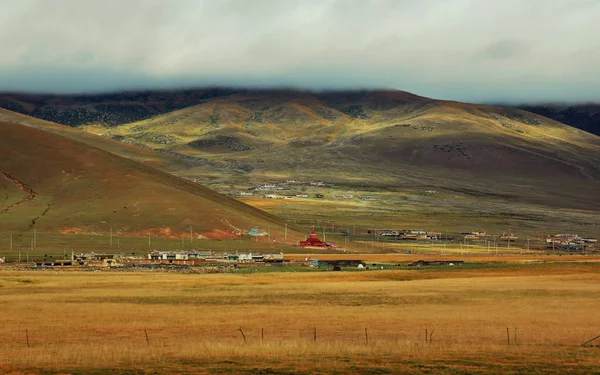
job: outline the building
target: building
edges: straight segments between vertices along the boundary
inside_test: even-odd
[[[434,261],[430,261],[418,260],[407,265],[410,267],[433,266],[446,266],[464,265],[464,261],[460,260],[452,260]]]
[[[283,190],[283,187],[275,185],[276,184],[263,184],[263,185],[256,187],[255,190],[260,191],[272,191]]]
[[[510,242],[511,241],[515,241],[519,238],[517,236],[512,234],[513,233],[508,234],[504,233],[499,237],[502,240],[506,240]]]
[[[270,194],[265,194],[264,193],[263,198],[272,199],[284,199],[285,197],[281,195],[277,194],[269,193]]]
[[[305,241],[300,241],[299,244],[300,247],[320,247],[327,248],[332,247],[332,245],[324,242],[319,239],[313,228],[313,230],[309,236]]]
[[[200,252],[194,251],[190,252],[176,251],[153,251],[147,254],[147,260],[185,260],[204,259],[212,254],[210,251],[206,252]]]

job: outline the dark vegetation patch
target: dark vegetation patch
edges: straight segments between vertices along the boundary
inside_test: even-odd
[[[241,142],[238,138],[234,136],[222,135],[218,135],[214,138],[204,139],[199,139],[188,143],[187,145],[191,147],[200,149],[212,147],[217,146],[227,145],[228,148],[233,151],[246,151],[254,148]]]
[[[0,97],[0,108],[4,108],[9,110],[12,111],[20,113],[27,113],[27,111],[23,106],[18,103],[8,99]]]
[[[78,126],[93,123],[99,123],[111,126],[114,126],[126,123],[138,121],[152,117],[159,113],[140,104],[98,104],[90,108],[86,107],[70,107],[62,108],[48,107],[38,108],[27,114],[34,117],[75,127]]]
[[[157,144],[161,144],[165,145],[174,144],[178,142],[178,138],[170,135],[151,133],[146,132],[142,133],[138,133],[131,136],[131,138]]]
[[[361,105],[352,105],[344,108],[340,111],[352,117],[359,119],[363,119],[365,120],[370,118],[364,111],[363,106]]]
[[[255,112],[250,119],[250,121],[254,121],[256,122],[263,123],[264,119],[263,121],[262,113],[258,112]]]
[[[166,149],[153,149],[155,151],[173,156],[179,159],[185,163],[192,166],[207,166],[219,169],[220,168],[227,168],[247,173],[251,172],[254,168],[251,164],[242,162],[236,159],[226,159],[222,162],[215,161],[205,158],[195,157],[183,154],[178,153],[174,151]]]
[[[500,112],[499,115],[503,116],[512,120],[518,122],[528,125],[533,125],[537,126],[541,125],[541,124],[538,119],[537,119],[533,116],[518,111],[512,110],[505,110],[507,111]]]
[[[434,126],[429,126],[413,124],[397,124],[388,128],[388,129],[393,128],[408,128],[416,130],[421,130],[431,132],[435,130]]]
[[[125,140],[126,137],[122,135],[111,134],[107,134],[107,136],[114,140],[121,141]]]
[[[216,113],[209,116],[209,120],[212,126],[218,124],[219,121],[221,117],[220,118],[220,114]]]
[[[315,139],[294,139],[288,143],[290,146],[299,148],[306,147],[311,147],[324,145],[326,142],[321,140]]]
[[[110,126],[115,126],[147,119],[157,115],[199,104],[208,99],[230,95],[241,90],[215,88],[196,89],[169,91],[149,91],[121,92],[105,94],[77,95],[34,95],[6,94],[0,97],[0,107],[46,120],[75,127],[92,123],[99,123]],[[19,99],[32,105],[34,109],[29,111],[14,100]]]
[[[520,109],[538,114],[588,132],[600,136],[600,105],[595,105],[578,105],[562,107],[560,106],[531,105],[519,106]]]
[[[472,156],[466,152],[466,148],[462,142],[453,142],[449,144],[441,145],[436,144],[432,146],[432,148],[440,151],[446,153],[452,154],[451,156],[463,157],[471,160]]]
[[[329,121],[335,121],[337,118],[334,111],[327,109],[321,109],[323,110],[318,110],[317,113],[319,115],[323,118]]]

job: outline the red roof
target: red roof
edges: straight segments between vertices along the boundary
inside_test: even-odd
[[[327,247],[328,245],[324,242],[319,239],[313,229],[311,233],[308,238],[304,241],[300,241],[299,246],[304,247],[309,247],[307,246],[314,247]]]

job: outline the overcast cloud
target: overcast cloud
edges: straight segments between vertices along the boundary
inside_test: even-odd
[[[600,101],[600,0],[362,0],[204,0],[0,0],[0,90],[61,92],[111,91],[120,89],[157,88],[205,85],[261,86],[292,86],[315,89],[340,88],[395,88],[431,97],[479,102],[518,101]]]

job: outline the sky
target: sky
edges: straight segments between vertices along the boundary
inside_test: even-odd
[[[430,97],[475,102],[600,102],[600,0],[216,0],[0,0],[0,91],[54,92],[61,93],[101,92],[129,89],[157,89],[202,86],[264,87],[295,87],[315,90],[373,88],[399,89]]]

